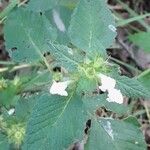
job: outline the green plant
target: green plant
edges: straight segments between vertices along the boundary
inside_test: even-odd
[[[150,46],[149,42],[150,36],[150,32],[142,32],[141,30],[141,32],[129,35],[129,40],[133,42],[133,43],[141,48],[146,52],[148,52],[146,53],[150,52]]]
[[[32,0],[24,6],[20,7],[16,7],[7,14],[7,18],[4,22],[4,30],[5,44],[13,63],[5,63],[6,67],[1,70],[2,76],[0,83],[0,104],[1,108],[0,127],[0,148],[7,150],[12,146],[16,149],[31,150],[47,150],[52,149],[59,150],[68,149],[77,144],[87,150],[111,150],[118,150],[137,149],[141,150],[146,149],[146,145],[138,123],[136,118],[128,115],[129,108],[122,104],[125,96],[129,97],[133,99],[150,97],[149,91],[143,86],[141,82],[134,78],[130,78],[120,75],[119,70],[119,66],[109,61],[106,50],[113,42],[116,35],[115,21],[104,0],[81,0],[73,5],[68,4],[66,0],[56,1],[38,1]],[[102,112],[106,109],[107,117],[104,117]],[[8,109],[13,107],[14,111]],[[60,21],[59,14],[62,19]]]

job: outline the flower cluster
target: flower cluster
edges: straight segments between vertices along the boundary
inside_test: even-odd
[[[25,128],[23,124],[14,124],[12,125],[11,126],[11,127],[7,129],[7,132],[8,138],[10,142],[10,143],[14,143],[17,147],[18,146],[23,142],[25,133]]]
[[[123,103],[123,96],[120,90],[116,89],[116,80],[104,74],[108,74],[106,73],[109,72],[110,68],[110,64],[106,61],[103,60],[103,58],[99,57],[92,61],[88,60],[86,63],[82,64],[81,65],[79,68],[79,73],[82,77],[84,75],[89,79],[93,79],[98,78],[98,79],[101,84],[99,87],[100,90],[104,92],[107,92],[107,96],[108,96],[106,100],[109,102],[115,102],[121,104]],[[56,82],[56,80],[54,80],[50,88],[50,93],[54,95],[68,96],[68,94],[66,90],[68,86],[72,81],[70,80],[60,82]],[[104,72],[103,74],[99,72]]]

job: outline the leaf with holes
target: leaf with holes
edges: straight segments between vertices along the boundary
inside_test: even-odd
[[[84,95],[82,99],[85,106],[88,112],[93,113],[91,114],[95,114],[96,110],[98,110],[100,108],[104,108],[108,111],[110,111],[114,113],[117,113],[118,115],[122,115],[127,113],[129,110],[129,108],[127,106],[121,105],[117,103],[111,102],[109,102],[105,99],[107,99],[107,95],[106,94],[102,94],[98,95],[94,94],[96,95],[90,95],[92,96],[86,95]]]
[[[72,17],[69,30],[69,35],[71,39],[71,42],[78,47],[88,52],[93,52],[95,51],[99,53],[103,53],[105,49],[109,47],[112,43],[116,35],[115,22],[106,4],[106,1],[102,0],[81,0],[78,5],[75,9],[73,14]]]
[[[86,146],[85,145],[85,150],[93,150],[91,149],[98,150],[110,150],[111,147],[111,150],[146,150],[146,146],[142,133],[139,128],[138,123],[135,119],[136,118],[132,118],[125,120],[120,121],[107,118],[99,118],[101,119],[97,119],[93,120],[90,131],[89,130],[89,135]]]
[[[62,45],[58,45],[51,43],[49,43],[49,48],[50,48],[49,50],[51,54],[56,60],[57,61],[56,64],[60,66],[63,66],[64,68],[72,70],[77,69],[77,68],[79,64],[79,63],[83,62],[83,59],[84,57],[76,52],[76,50],[74,50],[66,46]]]
[[[74,94],[69,95],[68,97],[52,96],[50,94],[46,94],[42,96],[37,100],[37,103],[34,108],[30,119],[28,123],[26,141],[25,140],[24,150],[35,150],[39,149],[43,150],[52,149],[58,150],[67,148],[77,140],[81,140],[83,138],[84,128],[85,125],[87,120],[87,116],[84,108],[83,103],[78,96],[74,96]]]
[[[6,49],[8,50],[11,57],[14,61],[19,62],[35,62],[41,59],[42,55],[43,54],[48,51],[47,41],[54,41],[56,38],[56,34],[55,29],[52,28],[50,23],[46,18],[44,15],[36,14],[29,12],[25,9],[17,9],[9,15],[8,18],[5,23],[4,30]]]

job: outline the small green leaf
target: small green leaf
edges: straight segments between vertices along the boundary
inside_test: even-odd
[[[80,95],[84,93],[85,94],[91,94],[95,91],[93,90],[96,90],[97,84],[96,80],[92,79],[89,79],[85,77],[81,77],[78,82],[77,91],[78,94]]]
[[[143,48],[146,52],[150,52],[150,41],[149,43],[150,39],[150,32],[140,32],[129,36],[129,40],[133,42],[133,43],[141,48]]]
[[[80,3],[79,1],[78,5],[74,11],[71,21],[69,31],[69,35],[71,39],[71,42],[79,48],[80,48],[88,52],[93,52],[95,51],[103,54],[105,49],[109,47],[112,43],[116,35],[115,26],[115,22],[108,7],[105,0],[80,0]]]
[[[37,101],[37,103],[34,108],[30,119],[28,123],[26,141],[24,146],[24,150],[35,150],[39,149],[43,150],[52,149],[58,150],[63,149],[67,149],[71,144],[77,140],[81,140],[83,137],[83,133],[85,124],[87,120],[87,116],[84,108],[83,103],[80,99],[80,97],[71,94],[68,97],[52,96],[49,94],[45,94],[40,97]]]
[[[6,20],[4,28],[4,32],[6,48],[8,50],[11,57],[14,61],[19,62],[35,62],[41,59],[42,55],[47,52],[49,47],[47,46],[47,42],[50,41],[54,41],[56,38],[56,32],[52,27],[50,23],[46,18],[44,15],[36,14],[29,12],[25,9],[17,9],[9,15],[7,20]]]
[[[6,107],[11,107],[9,106],[13,105],[18,101],[19,97],[16,95],[18,90],[16,85],[15,85],[10,81],[8,81],[7,86],[7,87],[1,90],[0,93],[0,107],[2,105]]]
[[[91,149],[98,150],[121,150],[146,150],[146,144],[143,137],[142,133],[139,128],[136,125],[126,121],[121,121],[110,119],[106,118],[108,119],[101,118],[101,119],[94,120],[92,123],[91,129],[89,133],[89,137],[87,143],[85,147],[85,150],[93,150]]]

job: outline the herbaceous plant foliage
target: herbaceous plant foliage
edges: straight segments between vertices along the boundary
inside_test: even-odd
[[[150,97],[149,91],[135,78],[130,78],[121,74],[120,67],[109,59],[110,57],[105,50],[114,43],[117,32],[114,17],[105,0],[82,0],[78,1],[56,0],[31,0],[23,5],[18,2],[5,19],[4,22],[4,31],[5,45],[11,59],[16,65],[14,75],[14,70],[9,72],[9,80],[3,75],[0,81],[0,104],[2,108],[0,118],[0,149],[7,150],[11,147],[24,150],[61,150],[70,149],[76,145],[82,149],[89,150],[143,150],[147,148],[138,121],[134,117],[129,115],[130,108],[125,103],[125,99],[138,100],[138,98],[144,98],[146,99]]]

